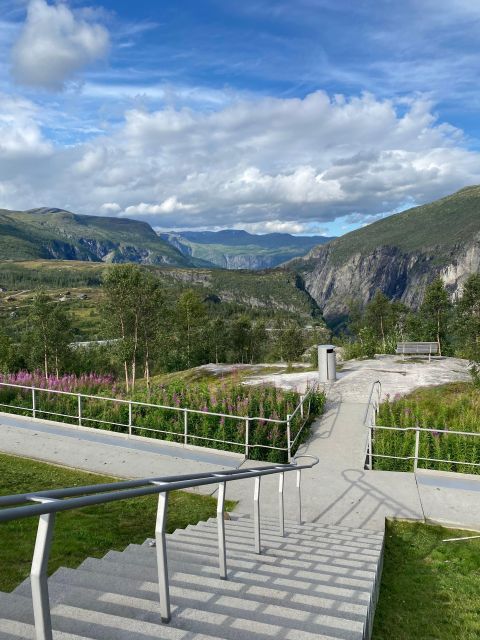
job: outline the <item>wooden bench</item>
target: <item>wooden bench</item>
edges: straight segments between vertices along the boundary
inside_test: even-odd
[[[396,353],[398,354],[402,354],[403,358],[406,355],[428,355],[430,361],[432,355],[436,355],[440,352],[438,342],[397,342]]]

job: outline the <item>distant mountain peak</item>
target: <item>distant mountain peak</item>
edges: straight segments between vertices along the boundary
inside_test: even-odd
[[[160,233],[160,237],[169,242],[186,255],[206,261],[217,266],[229,269],[262,269],[275,267],[293,258],[303,256],[315,246],[325,243],[332,239],[322,236],[296,236],[286,233],[253,234],[241,229],[225,229],[217,231],[176,231]]]

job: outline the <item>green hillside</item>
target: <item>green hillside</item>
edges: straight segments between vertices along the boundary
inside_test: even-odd
[[[330,258],[333,262],[342,263],[356,253],[369,254],[380,246],[390,246],[399,248],[403,253],[423,252],[435,252],[439,259],[454,248],[470,240],[480,232],[480,185],[465,188],[451,195],[431,203],[413,208],[398,214],[393,215],[347,234],[334,240],[328,245]],[[323,250],[321,246],[315,248],[306,258],[315,257]]]
[[[168,243],[161,239],[147,223],[123,218],[80,215],[63,210],[42,208],[25,211],[0,210],[0,260],[58,259],[115,262],[135,262],[151,264],[189,265],[191,261]]]
[[[306,325],[312,323],[323,325],[323,320],[316,304],[302,286],[301,279],[292,272],[275,271],[259,272],[231,271],[216,269],[165,267],[146,265],[142,267],[151,271],[159,278],[169,299],[176,299],[185,289],[194,289],[222,315],[246,312],[255,317],[261,317],[270,320],[274,317],[289,317]],[[98,310],[101,294],[101,284],[104,275],[111,265],[95,262],[47,260],[21,261],[7,261],[0,261],[0,320],[7,320],[7,324],[12,330],[20,326],[37,289],[43,289],[55,299],[62,299],[66,308],[70,310],[79,329],[78,339],[86,340],[101,337],[101,325]]]

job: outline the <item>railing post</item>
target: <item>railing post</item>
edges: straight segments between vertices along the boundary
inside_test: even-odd
[[[188,413],[186,409],[184,411],[184,445],[187,445],[188,443]]]
[[[245,458],[248,459],[249,457],[249,426],[250,422],[249,418],[246,418],[245,425]]]
[[[290,463],[291,461],[291,416],[289,413],[287,416],[287,450],[288,458],[287,462]]]
[[[132,403],[133,402],[129,401],[128,406],[128,433],[130,437],[132,434]]]
[[[260,485],[261,477],[257,476],[255,479],[254,494],[254,526],[255,548],[255,552],[259,555],[261,552],[261,544],[260,521],[260,507],[259,503],[260,493]]]
[[[305,397],[304,395],[300,395],[300,412],[302,419],[304,416],[304,401]]]
[[[420,438],[420,432],[418,428],[418,426],[415,432],[415,443],[414,464],[414,472],[416,472],[418,467],[419,448]]]
[[[78,422],[79,426],[82,426],[82,409],[81,394],[77,394],[78,400]]]
[[[298,496],[298,523],[302,525],[302,507],[301,486],[301,470],[297,470],[296,475],[296,485]]]
[[[36,640],[52,640],[53,636],[52,631],[47,574],[49,554],[52,540],[55,517],[55,513],[43,514],[39,517],[39,521],[30,575],[31,583],[32,600],[36,635]]]
[[[32,385],[32,417],[35,418],[36,416],[36,404],[35,389]]]
[[[166,540],[166,535],[165,537],[168,501],[168,491],[159,493],[155,533],[159,589],[160,611],[162,621],[166,623],[170,622],[171,616],[169,586]]]
[[[373,469],[373,453],[372,449],[373,445],[372,431],[373,427],[372,425],[369,426],[368,443],[368,469],[371,470]]]
[[[227,578],[226,556],[225,535],[224,507],[225,503],[225,496],[226,482],[220,482],[218,488],[217,511],[218,544],[219,564],[219,575],[220,579],[226,580]]]
[[[280,534],[283,538],[285,534],[284,521],[284,473],[280,473],[279,476],[279,527]]]

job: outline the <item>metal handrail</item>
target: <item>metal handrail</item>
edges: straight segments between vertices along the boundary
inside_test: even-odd
[[[365,446],[365,453],[364,458],[366,467],[371,471],[373,467],[372,451],[373,445],[371,425],[375,425],[375,418],[378,411],[382,394],[382,385],[380,380],[376,380],[372,385],[368,399],[363,422],[364,426],[369,429],[366,439]],[[376,390],[376,396],[374,399],[374,393]]]
[[[204,440],[236,446],[244,446],[245,456],[247,459],[251,448],[261,448],[282,451],[286,451],[290,462],[292,455],[292,448],[298,436],[292,442],[291,433],[291,425],[293,417],[299,412],[304,416],[304,404],[316,390],[315,386],[310,387],[305,394],[301,396],[300,401],[292,413],[284,419],[267,418],[259,416],[241,416],[181,407],[164,405],[118,398],[72,392],[4,382],[0,381],[0,386],[29,391],[32,395],[32,407],[25,407],[3,403],[0,403],[0,407],[4,407],[31,412],[34,418],[39,414],[68,418],[77,422],[79,426],[85,426],[81,423],[88,422],[111,425],[126,428],[131,437],[133,429],[137,429],[181,437],[185,445],[188,444],[188,440]],[[206,415],[243,421],[245,425],[245,439],[243,443],[188,433],[188,414]],[[147,427],[134,425],[132,419],[132,408],[135,406],[147,407],[182,413],[184,417],[184,428],[183,433],[162,429],[154,429]],[[82,399],[106,401],[127,405],[129,409],[129,419],[128,424],[88,417],[82,414]],[[287,447],[280,447],[271,445],[253,444],[249,442],[249,431],[251,422],[260,422],[286,425]],[[74,415],[39,409],[36,403],[36,391],[73,397],[77,398],[78,414]]]
[[[404,433],[411,431],[415,432],[415,436],[414,451],[413,455],[407,456],[391,455],[376,453],[371,450],[369,454],[370,460],[374,458],[391,459],[405,461],[414,460],[414,471],[417,471],[419,461],[428,462],[443,463],[455,465],[465,465],[475,467],[480,467],[480,462],[458,461],[458,460],[423,457],[419,455],[420,443],[420,433],[430,433],[435,435],[442,434],[454,436],[469,436],[480,437],[480,432],[475,432],[459,431],[446,429],[442,429],[419,427],[398,427],[372,424],[368,426],[370,435],[375,430],[399,431]],[[370,436],[370,442],[374,438]]]
[[[469,436],[480,437],[480,432],[475,432],[461,431],[446,429],[422,427],[418,426],[404,427],[377,425],[375,419],[379,409],[382,393],[382,383],[378,380],[373,383],[370,392],[364,419],[364,425],[368,430],[368,434],[365,451],[365,458],[367,467],[371,470],[373,467],[373,458],[391,459],[405,461],[414,460],[414,471],[417,471],[419,461],[442,463],[480,467],[480,463],[464,461],[448,460],[437,458],[423,457],[419,455],[420,441],[420,433],[430,433],[435,435],[442,434],[456,436]],[[374,434],[375,430],[399,431],[404,433],[411,431],[415,431],[415,438],[414,451],[413,455],[407,456],[380,454],[373,451]],[[378,392],[374,399],[374,390]]]
[[[226,484],[231,481],[251,478],[255,478],[254,495],[254,546],[256,553],[261,554],[260,500],[260,482],[262,476],[279,474],[279,529],[281,537],[285,535],[284,509],[284,473],[291,471],[297,472],[296,486],[298,493],[298,521],[302,523],[301,500],[301,471],[315,466],[320,461],[314,455],[301,454],[289,463],[246,469],[237,469],[173,476],[166,476],[50,490],[18,494],[0,497],[0,523],[39,515],[39,521],[30,575],[35,628],[37,640],[53,640],[47,575],[48,561],[53,533],[56,513],[73,509],[154,494],[159,495],[155,533],[159,588],[160,611],[162,622],[170,622],[171,615],[166,539],[166,523],[169,491],[185,489],[218,483],[217,514],[219,564],[220,579],[227,579],[227,570],[224,517]],[[299,458],[308,458],[313,461],[308,464],[297,464]],[[33,502],[38,504],[11,507],[10,505],[21,505]]]

